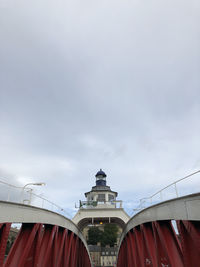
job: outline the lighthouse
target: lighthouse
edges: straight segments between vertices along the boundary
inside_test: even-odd
[[[106,181],[107,176],[105,172],[101,169],[95,174],[95,180],[96,178],[95,184],[90,191],[86,192],[85,195],[86,200],[83,201],[79,200],[80,206],[79,204],[79,209],[72,220],[81,230],[88,225],[93,224],[93,225],[103,223],[113,223],[118,224],[122,229],[128,221],[130,217],[128,215],[124,210],[122,206],[122,200],[117,200],[118,193],[112,190],[107,184],[107,179]]]
[[[93,207],[91,206],[98,208],[115,208],[117,203],[117,200],[116,200],[118,193],[114,191],[111,190],[109,186],[107,186],[106,178],[107,176],[103,170],[101,168],[100,171],[97,172],[95,176],[96,178],[96,185],[92,187],[91,191],[85,193],[85,196],[87,200],[86,202],[80,202],[82,206],[82,204],[86,204],[88,208]]]

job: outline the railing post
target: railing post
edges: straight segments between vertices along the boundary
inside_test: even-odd
[[[174,183],[176,193],[176,197],[178,197],[178,192],[176,183]]]
[[[29,205],[31,205],[32,197],[32,193],[33,189],[30,189],[29,193],[30,195],[29,201]]]

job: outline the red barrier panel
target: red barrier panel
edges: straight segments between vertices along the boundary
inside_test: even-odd
[[[33,224],[23,224],[13,245],[5,262],[3,263],[5,252],[5,248],[8,236],[10,224],[4,224],[0,226],[0,238],[1,236],[0,242],[1,262],[0,267],[69,267],[91,267],[89,256],[85,247],[81,239],[72,232],[68,230],[58,226],[53,225]]]
[[[7,242],[10,229],[11,223],[1,223],[0,226],[0,266],[2,266],[3,265],[6,249]]]
[[[147,223],[140,226],[143,234],[143,240],[144,246],[146,250],[145,256],[146,254],[145,262],[146,266],[150,266],[159,267],[157,263],[157,255],[156,248],[154,244],[154,237],[153,233],[152,224],[151,223]]]
[[[132,242],[131,238],[132,240],[132,233],[131,235],[130,231],[126,237],[126,241],[127,255],[127,265],[128,267],[132,267],[132,263],[134,260],[132,251],[134,251]]]
[[[200,222],[198,221],[178,221],[177,224],[180,237],[183,254],[184,266],[187,267],[196,267],[200,266]]]
[[[168,265],[174,267],[181,267],[183,266],[183,262],[182,253],[179,241],[178,242],[177,236],[172,226],[171,221],[161,221],[157,222],[152,222],[154,232],[154,236],[156,241],[156,246],[158,266],[163,266]]]
[[[40,233],[42,226],[43,225],[37,224],[25,224],[27,225],[22,225],[22,226],[18,235],[11,249],[4,265],[4,267],[25,266],[23,267],[29,266],[33,266],[35,255],[36,249],[38,245],[38,236]],[[27,259],[29,259],[29,261],[27,264]]]
[[[146,223],[136,227],[128,232],[121,245],[118,257],[117,267],[144,267],[148,266],[157,267],[184,267],[183,258],[181,247],[180,243],[170,221],[158,221],[156,222]],[[198,267],[198,265],[190,265],[190,267]],[[128,262],[125,260],[128,259]]]

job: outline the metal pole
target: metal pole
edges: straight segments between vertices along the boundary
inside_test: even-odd
[[[176,193],[176,197],[178,197],[178,192],[176,183],[174,183]]]
[[[31,205],[32,197],[32,193],[33,189],[30,189],[29,193],[30,192],[29,205]]]

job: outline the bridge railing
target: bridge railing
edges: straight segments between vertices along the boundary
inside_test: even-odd
[[[140,199],[139,205],[134,208],[134,213],[135,213],[145,208],[158,203],[166,200],[180,197],[188,194],[195,193],[200,191],[200,170],[197,171],[192,173],[184,177],[179,179],[163,188],[152,195],[144,198]]]
[[[54,266],[61,267],[65,266],[72,267],[92,267],[91,259],[86,241],[80,230],[71,220],[60,214],[54,212],[29,205],[25,205],[6,201],[0,201],[0,267],[23,266],[32,266],[45,267]],[[12,226],[17,224],[21,226],[18,229],[17,234],[14,239],[10,236]]]
[[[194,267],[199,266],[200,258],[200,247],[199,243],[200,233],[200,215],[199,211],[200,201],[200,193],[197,193],[165,201],[142,210],[132,217],[126,225],[120,239],[119,246],[117,267],[133,267],[144,266],[187,267]]]
[[[26,187],[26,188],[18,186],[16,186],[0,180],[0,200],[5,201],[11,202],[24,204],[41,208],[56,212],[62,215],[69,217],[71,217],[64,209],[55,203],[51,201],[50,201],[41,195],[38,195],[34,193],[32,188]]]

